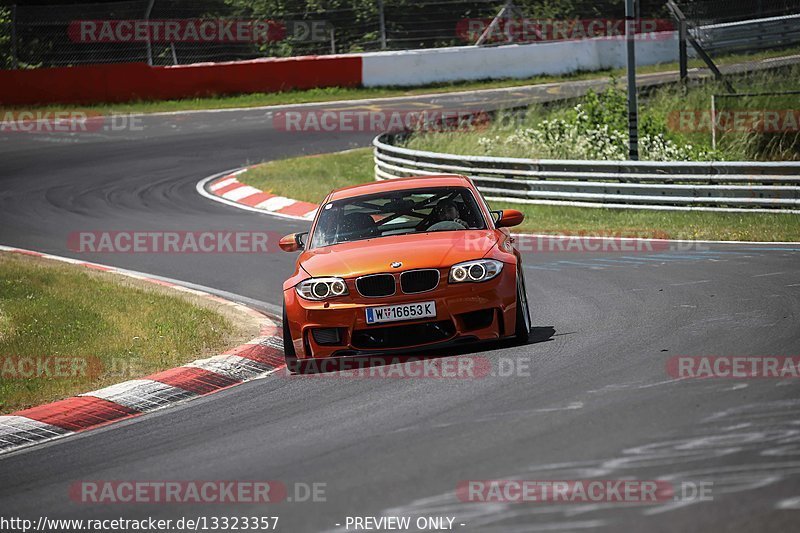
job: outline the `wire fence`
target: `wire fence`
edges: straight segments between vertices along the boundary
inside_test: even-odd
[[[741,72],[750,72],[755,63],[763,62],[772,51],[784,51],[786,56],[800,54],[800,0],[749,0],[745,2],[725,0],[675,0],[686,21],[688,34],[700,49],[698,53],[701,57],[704,53],[713,63],[722,63],[732,55],[736,56],[736,63],[741,64]],[[746,88],[747,80],[739,76],[738,85]],[[728,89],[733,90],[735,83],[727,82]]]
[[[232,61],[258,58],[471,45],[494,45],[515,42],[543,42],[562,39],[618,36],[624,29],[624,0],[416,0],[325,0],[310,2],[295,0],[133,0],[78,4],[66,0],[56,5],[0,6],[0,68],[30,68],[105,63],[145,62],[155,65]],[[697,39],[715,55],[800,45],[800,15],[800,0],[678,0]],[[674,22],[663,0],[638,0],[638,15],[645,21],[637,31],[643,33],[674,29]],[[768,18],[778,16],[777,22],[747,29],[760,39],[729,43],[730,35],[744,35],[739,28],[702,31],[702,27]],[[782,40],[762,39],[772,33],[784,35]]]
[[[797,14],[800,7],[800,3],[796,0],[748,0],[744,1],[730,0],[678,0],[678,4],[693,26],[699,26],[786,15]]]
[[[678,4],[689,25],[689,30],[706,52],[713,57],[736,53],[752,53],[764,50],[794,47],[800,45],[800,0],[757,0],[746,3],[728,2],[721,0],[679,0]]]
[[[0,6],[0,68],[31,68],[103,63],[144,62],[160,65],[229,61],[259,58],[472,45],[509,1],[500,0],[368,0],[305,2],[299,0],[254,2],[243,0],[125,0],[113,2],[79,4]],[[556,0],[548,3],[535,0],[517,0],[513,5],[515,17],[507,20],[518,26],[527,25],[576,27],[576,21],[599,20],[623,20],[623,0]],[[664,16],[662,0],[642,0],[641,16]],[[490,44],[520,41],[503,26],[497,28]],[[537,34],[534,40],[548,40],[552,38],[577,38],[566,30],[559,36]]]

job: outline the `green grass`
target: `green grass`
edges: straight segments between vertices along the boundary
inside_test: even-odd
[[[675,211],[654,211],[627,209],[586,208],[491,202],[492,209],[516,209],[525,213],[525,222],[513,231],[552,234],[585,234],[694,240],[796,241],[800,241],[800,215],[784,214],[695,212]]]
[[[491,202],[492,209],[517,209],[526,214],[525,222],[514,231],[545,233],[572,233],[586,232],[601,235],[609,234],[626,236],[663,237],[678,239],[779,241],[800,241],[800,215],[784,214],[655,211],[624,209],[606,209],[534,205]],[[332,189],[372,181],[374,177],[371,147],[339,153],[283,159],[262,164],[239,176],[240,181],[275,194],[319,204]]]
[[[269,106],[349,100],[409,96],[422,94],[497,88],[545,83],[559,81],[577,80],[607,77],[611,70],[588,73],[580,73],[564,76],[539,76],[523,79],[489,80],[467,82],[434,84],[413,88],[391,87],[359,87],[355,88],[335,87],[287,91],[271,93],[255,93],[239,95],[218,96],[173,100],[155,101],[138,101],[118,104],[76,105],[49,105],[37,107],[19,106],[20,108],[47,111],[71,110],[105,114],[170,112],[175,111]],[[0,111],[16,109],[12,107],[0,106]]]
[[[710,116],[711,96],[728,92],[721,83],[710,80],[706,83],[691,86],[688,91],[675,84],[660,87],[640,97],[639,115],[640,137],[646,134],[648,130],[660,133],[679,146],[693,147],[689,150],[694,160],[800,160],[800,135],[791,131],[783,133],[766,133],[735,131],[728,132],[718,131],[716,150],[712,149],[712,138],[710,127],[688,132],[678,119],[685,111]],[[510,143],[503,142],[509,137],[518,135],[524,129],[542,130],[541,121],[559,119],[574,123],[576,102],[562,102],[553,104],[531,106],[522,114],[501,113],[487,127],[464,131],[442,132],[421,132],[409,138],[405,145],[410,149],[468,155],[485,155],[530,158],[583,159],[576,144],[551,142],[534,144],[519,142],[518,136]],[[592,130],[606,125],[615,130],[627,133],[627,106],[624,84],[618,81],[614,91],[606,90],[599,105],[589,95],[579,100],[585,111],[594,110],[605,115],[600,124],[593,125]],[[779,71],[764,71],[734,78],[734,85],[753,93],[763,92],[797,91],[800,74],[800,66],[793,66]],[[797,94],[784,95],[757,96],[717,99],[717,110],[792,110],[796,108]],[[584,130],[583,135],[592,146],[597,145],[592,133]]]
[[[168,112],[177,111],[282,105],[346,100],[409,96],[424,94],[512,87],[556,82],[604,78],[612,75],[623,76],[625,69],[615,69],[556,76],[537,76],[521,79],[482,80],[451,83],[438,83],[412,88],[399,87],[347,88],[338,87],[270,93],[259,93],[157,101],[138,101],[118,104],[72,105],[20,106],[16,107],[0,106],[0,112],[17,109],[48,111],[78,111],[107,114]],[[716,59],[718,66],[800,53],[800,47],[775,51],[768,51],[755,54],[740,54],[724,56]],[[666,63],[657,65],[645,66],[637,69],[637,74],[648,74],[662,72],[677,71],[678,63]],[[692,58],[689,62],[690,68],[704,67],[704,62]]]
[[[83,111],[89,113],[114,114],[133,113],[149,113],[194,110],[213,109],[222,109],[312,103],[393,97],[510,87],[563,81],[593,79],[607,77],[612,74],[611,70],[584,72],[561,76],[538,76],[522,79],[485,80],[464,82],[432,84],[414,88],[394,87],[359,87],[355,88],[335,87],[287,91],[271,93],[255,93],[239,95],[220,96],[158,101],[138,101],[115,104],[77,105],[60,104],[40,106],[20,106],[16,107],[0,106],[0,112],[17,109],[49,111]]]
[[[0,388],[0,413],[6,413],[85,392],[176,366],[198,358],[216,353],[241,337],[243,331],[217,309],[216,304],[201,304],[167,294],[165,288],[148,288],[145,283],[87,270],[46,260],[0,252]],[[77,372],[55,375],[22,377],[27,367],[19,367],[20,358],[60,357]]]
[[[270,193],[308,202],[321,203],[330,191],[342,187],[374,180],[372,148],[361,148],[332,154],[306,156],[273,161],[260,165],[237,177],[240,181]]]

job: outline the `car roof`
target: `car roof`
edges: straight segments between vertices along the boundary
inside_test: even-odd
[[[472,182],[466,176],[458,175],[427,175],[378,181],[341,188],[331,192],[326,201],[340,200],[348,198],[379,193],[383,192],[422,188],[451,187],[455,186],[466,187],[472,187]]]

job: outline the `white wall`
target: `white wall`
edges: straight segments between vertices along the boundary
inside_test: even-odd
[[[412,86],[432,83],[499,78],[525,78],[537,75],[554,75],[621,67],[626,65],[626,44],[624,39],[594,39],[486,47],[472,46],[402,51],[363,53],[362,78],[364,86]],[[658,38],[636,41],[637,66],[678,61],[678,47],[676,31],[656,34]]]

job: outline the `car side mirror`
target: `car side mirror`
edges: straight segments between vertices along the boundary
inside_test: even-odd
[[[293,252],[305,249],[305,239],[309,233],[303,232],[301,233],[295,233],[287,235],[281,238],[279,242],[279,245],[281,249],[287,252]]]
[[[524,214],[517,210],[511,209],[506,209],[498,212],[499,217],[495,224],[497,228],[498,227],[512,227],[521,224],[524,219]]]

